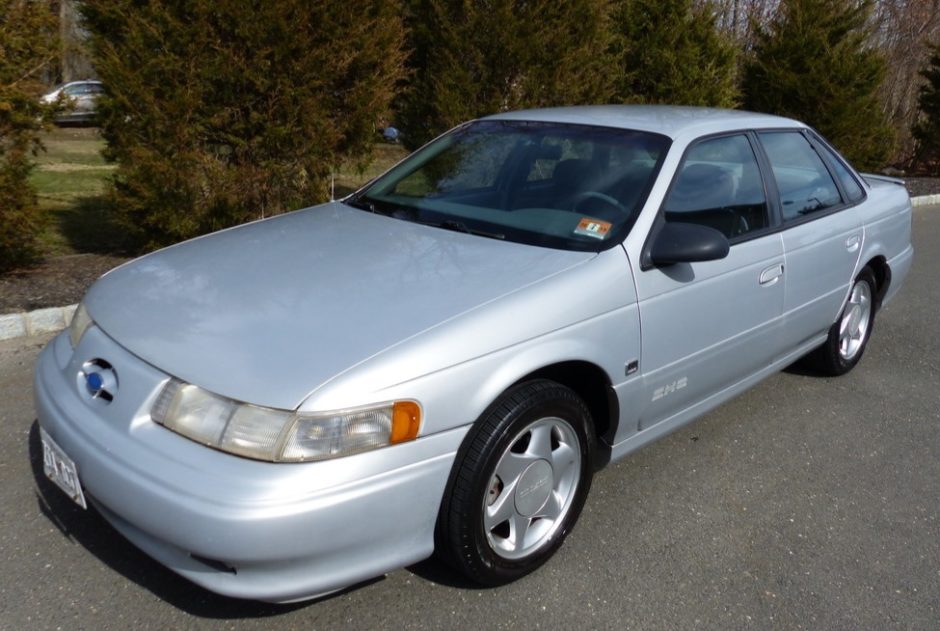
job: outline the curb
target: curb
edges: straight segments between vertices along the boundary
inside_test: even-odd
[[[0,315],[0,341],[58,331],[69,325],[77,304],[66,306],[41,309],[28,312]],[[911,201],[913,207],[933,205],[940,204],[940,194],[914,196]]]
[[[940,194],[934,194],[928,195],[919,196],[911,198],[911,202],[913,207],[940,204]]]
[[[0,341],[14,338],[30,336],[58,331],[68,326],[77,305],[73,304],[68,306],[47,308],[24,313],[19,313],[0,315]]]

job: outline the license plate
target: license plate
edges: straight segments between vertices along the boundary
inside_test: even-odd
[[[69,497],[83,508],[88,508],[86,503],[77,472],[76,465],[68,456],[41,427],[40,434],[43,447],[44,472],[47,477],[66,493]]]

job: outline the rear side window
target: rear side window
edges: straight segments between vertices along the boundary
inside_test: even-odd
[[[730,239],[764,228],[768,225],[766,197],[756,157],[747,137],[743,134],[704,140],[692,147],[687,153],[663,207],[666,220],[704,225],[717,229]]]
[[[838,189],[820,157],[800,132],[766,132],[758,134],[770,161],[780,196],[784,221],[792,220],[837,206],[842,202]]]
[[[816,144],[820,151],[827,156],[828,161],[840,182],[849,200],[854,203],[862,200],[864,196],[864,192],[862,188],[855,178],[837,155],[826,147],[817,142]]]

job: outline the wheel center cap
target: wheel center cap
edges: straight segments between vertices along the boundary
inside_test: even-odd
[[[525,517],[530,517],[536,514],[546,503],[553,489],[553,471],[551,465],[545,460],[538,460],[527,467],[520,477],[516,486],[514,495],[516,510]]]

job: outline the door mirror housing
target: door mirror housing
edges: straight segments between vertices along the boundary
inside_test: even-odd
[[[665,266],[673,264],[716,260],[724,258],[729,254],[730,243],[724,234],[713,228],[698,224],[678,222],[666,222],[656,236],[650,251],[650,259],[654,266]]]

